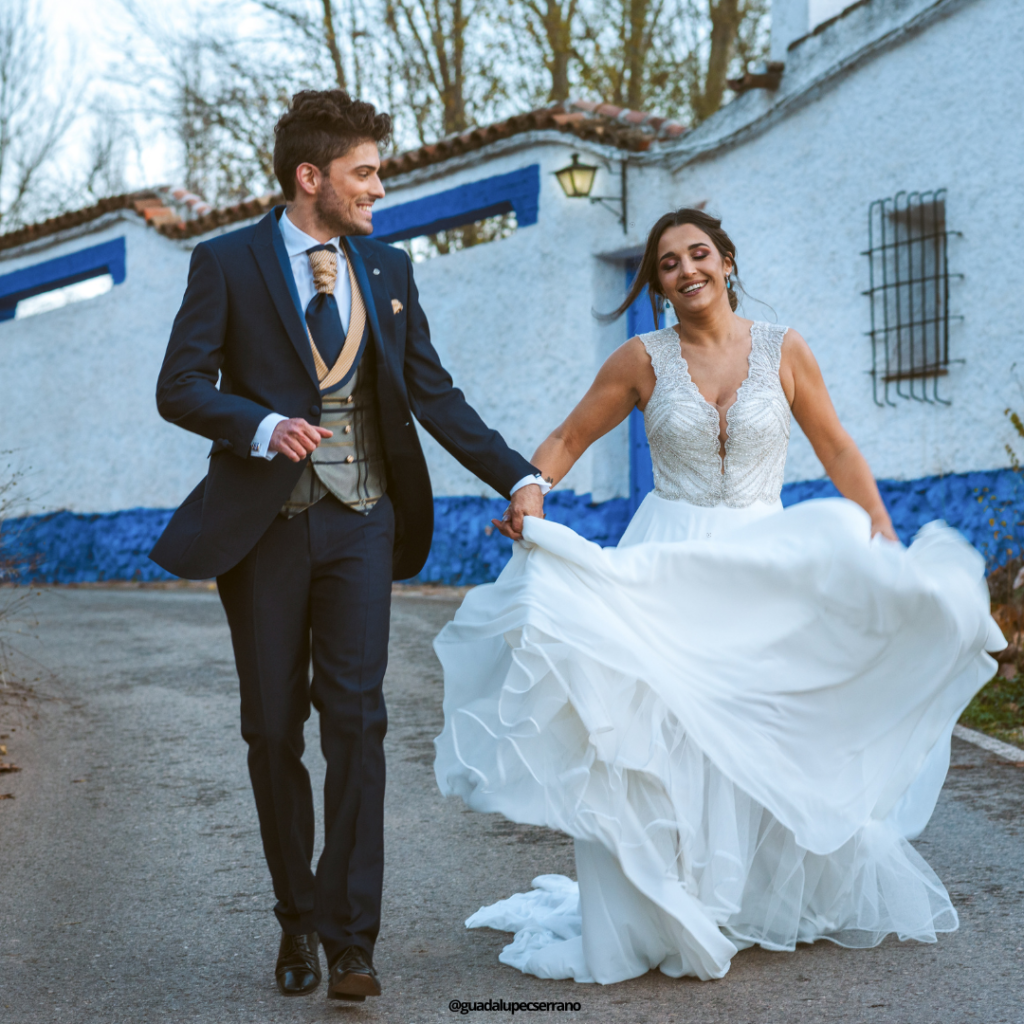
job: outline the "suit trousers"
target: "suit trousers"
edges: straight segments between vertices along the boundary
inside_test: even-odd
[[[240,685],[242,734],[248,745],[248,763],[265,853],[277,901],[275,912],[284,932],[294,935],[318,931],[330,964],[346,946],[356,945],[371,953],[379,930],[383,869],[384,738],[388,721],[381,687],[387,663],[394,528],[393,506],[385,494],[368,515],[358,514],[329,495],[290,520],[278,516],[246,558],[216,581],[230,627]],[[303,764],[303,730],[312,704],[319,712],[322,750],[327,763],[324,795],[325,843],[313,874],[314,813],[310,778]]]

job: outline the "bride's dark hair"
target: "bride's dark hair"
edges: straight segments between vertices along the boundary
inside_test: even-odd
[[[611,322],[621,316],[642,292],[648,286],[654,323],[658,323],[659,311],[659,300],[666,301],[661,291],[658,273],[658,248],[662,235],[668,228],[692,224],[708,235],[720,255],[731,260],[733,267],[730,279],[735,282],[728,292],[730,306],[734,312],[738,304],[736,290],[738,285],[735,245],[721,226],[721,220],[697,208],[681,208],[664,215],[656,222],[649,233],[642,258],[631,287],[623,303],[611,313],[597,315],[603,322]]]

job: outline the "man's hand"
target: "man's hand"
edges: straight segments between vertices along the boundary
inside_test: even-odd
[[[315,426],[300,418],[293,418],[279,422],[274,429],[268,446],[270,451],[283,454],[293,462],[298,462],[305,458],[318,447],[322,439],[333,437],[333,431],[319,426]]]
[[[512,496],[511,501],[501,520],[491,520],[499,532],[513,540],[522,540],[522,527],[524,516],[544,517],[543,508],[544,498],[540,487],[536,484],[530,484],[517,489]]]

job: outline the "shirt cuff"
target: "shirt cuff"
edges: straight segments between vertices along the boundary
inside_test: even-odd
[[[526,476],[519,480],[511,489],[510,494],[514,494],[518,489],[531,484],[537,484],[541,489],[542,495],[546,495],[551,489],[552,485],[548,482],[539,474],[535,474]]]
[[[269,413],[260,423],[250,445],[250,456],[272,460],[277,453],[269,450],[269,445],[274,429],[278,423],[288,418],[276,413]]]

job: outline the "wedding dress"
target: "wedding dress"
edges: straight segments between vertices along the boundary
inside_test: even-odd
[[[445,675],[444,730],[435,742],[437,785],[473,809],[563,831],[574,838],[578,883],[552,874],[534,879],[534,889],[481,909],[465,923],[516,932],[499,959],[535,976],[615,983],[658,967],[669,976],[723,977],[736,951],[754,944],[777,951],[822,938],[850,947],[875,946],[889,933],[926,942],[959,923],[943,884],[909,842],[927,825],[947,771],[952,727],[970,698],[996,671],[990,652],[1006,645],[990,614],[981,556],[945,524],[928,524],[908,548],[871,535],[868,514],[844,498],[809,501],[783,510],[779,500],[791,416],[778,374],[784,328],[755,323],[747,377],[727,413],[724,458],[720,455],[720,412],[699,395],[671,328],[642,336],[657,382],[644,414],[656,481],[617,547],[603,549],[556,523],[528,517],[511,560],[495,583],[474,588],[434,643]]]

